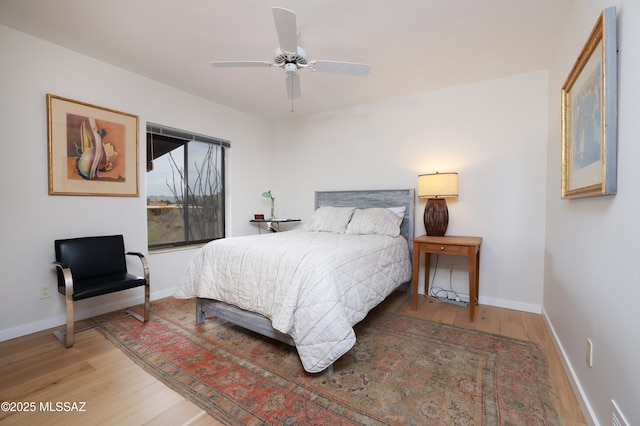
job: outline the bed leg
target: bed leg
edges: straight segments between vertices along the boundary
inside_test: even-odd
[[[196,323],[200,324],[205,322],[205,313],[202,307],[202,303],[200,298],[196,298]]]
[[[332,364],[329,366],[324,370],[323,370],[322,374],[329,378],[332,377],[333,373],[333,364]]]

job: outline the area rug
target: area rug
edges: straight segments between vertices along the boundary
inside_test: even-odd
[[[150,322],[144,323],[118,312],[91,319],[98,330],[145,370],[225,424],[240,425],[555,425],[561,424],[550,382],[545,359],[539,347],[533,343],[376,310],[356,326],[357,344],[334,365],[334,376],[304,372],[294,347],[265,338],[215,318],[209,319],[203,324],[195,323],[195,301],[167,298],[153,303]]]

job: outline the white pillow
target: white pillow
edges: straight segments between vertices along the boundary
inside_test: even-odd
[[[354,212],[345,232],[345,234],[374,235],[387,235],[393,237],[400,235],[400,228],[403,218],[393,211],[387,208],[370,208],[362,210],[358,209]]]
[[[406,210],[406,206],[401,206],[399,207],[389,207],[388,209],[397,214],[400,218],[404,218],[405,210]]]
[[[308,231],[332,232],[339,233],[344,233],[347,226],[354,212],[355,208],[353,207],[339,207],[325,206],[317,209],[303,227],[303,230]]]

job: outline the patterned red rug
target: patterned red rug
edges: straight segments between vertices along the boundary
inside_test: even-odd
[[[209,319],[202,325],[195,324],[195,301],[167,298],[153,303],[150,323],[143,324],[121,312],[104,315],[93,320],[104,335],[145,370],[223,422],[232,425],[294,424],[369,425],[561,425],[550,383],[545,360],[537,344],[375,310],[356,327],[357,345],[334,365],[334,376],[310,375],[303,370],[294,348],[262,337],[216,319]]]

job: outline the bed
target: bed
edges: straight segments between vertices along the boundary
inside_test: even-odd
[[[295,346],[304,369],[311,373],[325,372],[331,375],[333,363],[353,347],[356,339],[353,327],[393,291],[411,280],[410,240],[414,232],[414,189],[400,190],[352,191],[323,191],[315,193],[315,212],[299,229],[284,232],[229,238],[212,241],[200,249],[190,262],[174,294],[178,298],[196,298],[196,322],[203,322],[209,314],[263,335]]]

